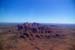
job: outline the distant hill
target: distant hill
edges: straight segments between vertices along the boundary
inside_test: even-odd
[[[41,23],[39,24],[46,25],[49,27],[59,27],[66,28],[66,27],[70,28],[74,28],[75,26],[75,24],[58,24],[46,23]],[[15,26],[19,24],[24,24],[22,23],[0,23],[0,26]]]

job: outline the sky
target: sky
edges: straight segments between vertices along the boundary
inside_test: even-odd
[[[75,24],[75,0],[0,0],[0,22],[4,22],[15,23],[27,22],[31,22],[46,23],[70,23]]]

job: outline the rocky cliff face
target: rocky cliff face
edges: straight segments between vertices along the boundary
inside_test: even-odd
[[[24,23],[25,24],[17,25],[17,31],[19,32],[18,34],[19,34],[19,36],[20,38],[26,39],[26,38],[29,38],[31,41],[32,39],[36,39],[37,38],[37,39],[41,39],[42,40],[42,39],[47,39],[50,40],[51,38],[59,38],[59,39],[63,39],[65,36],[64,34],[62,34],[62,31],[59,29],[56,28],[55,29],[54,28],[49,27],[47,25],[39,24],[39,23]],[[54,30],[53,29],[54,29]],[[56,30],[55,29],[56,29]]]

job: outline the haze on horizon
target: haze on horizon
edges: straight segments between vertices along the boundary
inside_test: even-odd
[[[16,23],[27,22],[31,22],[46,23],[70,23],[75,24],[74,20],[75,22],[75,14],[74,16],[75,10],[75,0],[0,0],[0,22],[9,22],[14,23],[12,22]]]

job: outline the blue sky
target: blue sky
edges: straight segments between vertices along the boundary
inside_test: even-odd
[[[74,20],[75,22],[75,14],[74,16],[75,11],[74,13],[75,9],[74,10],[75,6],[75,0],[0,0],[0,22],[15,22],[15,23],[19,22],[17,23],[22,22],[32,22],[47,23],[74,23],[75,24]]]

